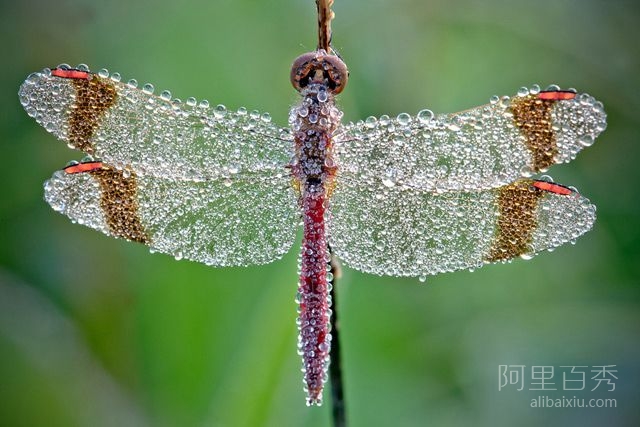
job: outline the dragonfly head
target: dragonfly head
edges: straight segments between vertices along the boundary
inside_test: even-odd
[[[291,71],[291,82],[294,88],[299,92],[312,83],[325,85],[328,91],[334,94],[340,93],[346,85],[348,78],[348,70],[344,62],[337,55],[327,54],[324,50],[312,51],[299,56],[294,62]]]

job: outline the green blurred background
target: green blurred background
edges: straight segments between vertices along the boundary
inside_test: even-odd
[[[0,2],[0,34],[5,57],[0,72],[0,426],[329,426],[329,407],[305,407],[296,349],[295,303],[297,246],[284,259],[264,267],[215,269],[150,253],[142,246],[108,238],[57,215],[42,201],[42,183],[59,167],[82,156],[58,143],[23,112],[16,95],[20,84],[29,73],[61,62],[89,64],[94,70],[105,67],[141,82],[149,81],[183,99],[191,95],[234,108],[244,106],[270,112],[277,122],[285,125],[288,108],[297,98],[287,79],[293,58],[316,47],[314,0],[133,1],[39,0],[16,2]],[[577,242],[531,260],[432,277],[424,285],[417,280],[375,277],[346,268],[338,289],[348,418],[354,426],[565,426],[640,426],[640,203],[640,117],[640,7],[636,1],[335,0],[334,44],[350,67],[351,80],[340,100],[347,120],[430,108],[437,112],[456,111],[485,103],[491,95],[513,94],[521,85],[556,83],[592,93],[606,105],[609,129],[571,164],[553,167],[550,174],[559,182],[576,186],[599,207],[595,228]],[[546,392],[498,390],[498,365],[617,365],[616,391]],[[618,399],[616,409],[531,409],[529,401],[540,395]]]

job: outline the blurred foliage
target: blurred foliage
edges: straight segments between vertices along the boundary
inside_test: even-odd
[[[20,83],[30,72],[63,62],[109,68],[185,98],[192,95],[235,108],[241,105],[269,112],[282,125],[296,97],[287,80],[291,61],[316,45],[314,1],[143,1],[35,0],[12,2],[0,2],[0,32],[6,57],[0,71],[0,183],[0,426],[328,426],[330,407],[306,408],[296,352],[295,305],[297,247],[282,260],[264,267],[213,269],[161,255],[150,255],[144,247],[112,239],[69,222],[42,202],[42,182],[55,170],[79,155],[56,141],[22,112],[16,94]],[[609,116],[609,129],[572,163],[550,170],[558,182],[577,186],[599,207],[595,229],[571,245],[526,261],[429,278],[426,285],[414,280],[370,276],[346,268],[338,287],[348,417],[353,425],[436,426],[538,426],[639,425],[640,226],[639,146],[640,112],[640,7],[633,1],[544,0],[540,1],[410,0],[336,0],[333,42],[350,67],[351,80],[341,100],[347,120],[430,108],[437,112],[459,110],[482,104],[493,94],[512,94],[522,85],[554,83],[587,91],[603,101]],[[574,392],[579,397],[614,397],[619,401],[616,409],[531,409],[528,402],[540,392],[497,390],[499,364],[548,365],[617,365],[618,379],[614,393]]]

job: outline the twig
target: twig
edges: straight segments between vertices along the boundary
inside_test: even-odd
[[[338,314],[338,308],[336,300],[336,286],[337,280],[341,275],[340,265],[336,257],[329,247],[331,255],[330,264],[331,272],[333,276],[331,282],[332,288],[330,292],[333,309],[333,313],[331,317],[332,337],[330,354],[331,360],[329,367],[329,373],[331,389],[331,395],[332,415],[334,427],[346,427],[346,423],[345,404],[341,363],[340,344]]]
[[[318,49],[322,49],[331,54],[331,21],[334,17],[334,13],[331,9],[334,0],[316,0],[318,15]]]

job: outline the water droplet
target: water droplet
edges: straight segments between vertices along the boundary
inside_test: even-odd
[[[372,129],[376,126],[377,122],[377,118],[373,116],[370,116],[365,119],[365,126],[368,128]]]
[[[36,83],[40,80],[40,73],[30,73],[25,82],[32,85]],[[50,74],[50,70],[47,69],[48,73],[49,76]]]
[[[209,102],[206,100],[201,100],[198,104],[198,108],[203,109],[208,109],[209,107]]]
[[[153,85],[149,83],[143,84],[142,91],[147,94],[151,94],[153,93],[155,89]]]
[[[424,283],[425,283],[427,279],[426,275],[422,275],[418,277],[419,282]]]
[[[171,100],[171,92],[167,90],[165,90],[161,92],[159,96],[164,100],[168,101]]]
[[[531,177],[535,172],[530,165],[526,165],[522,167],[520,171],[522,176],[525,177]]]
[[[593,136],[586,134],[588,135],[584,135],[578,138],[578,141],[582,146],[587,147],[593,145],[594,141],[594,140]]]
[[[427,109],[423,109],[418,112],[417,117],[420,122],[420,123],[425,124],[429,123],[434,117],[434,113],[431,110]]]
[[[195,97],[190,97],[186,99],[186,104],[191,107],[195,107],[197,105],[197,101]]]
[[[319,102],[323,103],[327,101],[328,97],[328,95],[326,91],[324,90],[320,90],[317,95],[317,98]]]
[[[500,99],[500,105],[503,107],[509,107],[511,100],[512,99],[508,96],[502,96]]]
[[[221,104],[219,104],[214,107],[213,114],[215,115],[213,116],[219,119],[225,116],[227,111],[225,106]]]
[[[115,82],[120,82],[121,80],[121,76],[120,74],[116,72],[111,75],[111,80],[113,80]]]
[[[388,178],[384,178],[383,180],[382,178],[382,184],[386,187],[390,188],[395,186],[395,182]]]
[[[109,77],[109,73],[107,69],[105,68],[103,68],[98,71],[98,76],[102,78],[107,78]]]
[[[406,126],[410,124],[411,120],[411,116],[409,114],[405,113],[400,113],[396,118],[397,122],[402,126]]]
[[[138,83],[136,79],[131,79],[127,82],[127,86],[131,88],[137,88],[138,84]]]

